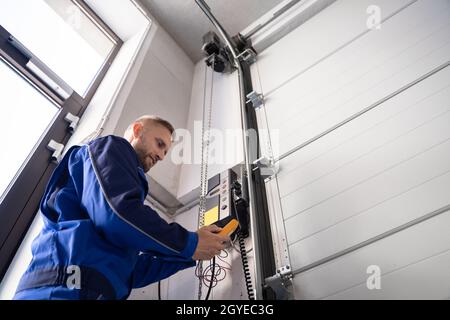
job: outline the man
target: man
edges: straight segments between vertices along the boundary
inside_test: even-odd
[[[194,260],[209,260],[223,249],[230,238],[216,234],[221,229],[214,226],[203,227],[196,232],[190,232],[175,223],[168,224],[153,210],[143,203],[148,191],[148,184],[144,174],[158,162],[164,159],[171,145],[171,139],[174,129],[169,122],[154,116],[144,116],[132,123],[126,131],[124,138],[109,136],[97,139],[86,145],[71,147],[55,170],[48,184],[40,206],[44,221],[43,229],[32,245],[33,258],[16,291],[15,299],[126,299],[132,288],[139,288],[168,277],[178,271],[195,265]]]

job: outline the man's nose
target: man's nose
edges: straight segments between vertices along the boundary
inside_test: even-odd
[[[163,160],[165,156],[163,151],[161,151],[157,153],[157,155],[158,161],[159,161]]]

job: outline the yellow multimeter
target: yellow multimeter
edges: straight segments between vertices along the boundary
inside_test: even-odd
[[[219,235],[224,235],[229,236],[235,232],[239,225],[239,222],[235,219],[233,218],[225,225],[219,233]]]

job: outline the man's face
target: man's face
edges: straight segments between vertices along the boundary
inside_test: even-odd
[[[169,130],[163,126],[158,124],[152,124],[145,127],[141,126],[140,133],[132,144],[144,169],[144,172],[148,172],[157,162],[163,160],[171,146],[171,134]]]

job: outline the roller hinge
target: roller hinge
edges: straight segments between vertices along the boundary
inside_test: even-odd
[[[274,292],[277,300],[288,300],[291,295],[290,287],[292,287],[292,281],[293,275],[291,267],[288,265],[286,265],[277,270],[276,275],[272,276],[265,279],[265,286],[271,288]]]
[[[256,52],[252,49],[250,48],[248,48],[245,50],[237,56],[239,60],[246,62],[249,66],[257,61],[257,56]]]
[[[247,103],[251,102],[253,105],[255,109],[257,109],[262,108],[260,107],[264,105],[264,98],[263,94],[258,93],[254,91],[251,91],[247,96]]]
[[[268,179],[274,177],[278,172],[279,167],[278,166],[273,159],[265,157],[262,157],[254,161],[254,166],[255,165],[260,169],[260,173],[263,179]]]

